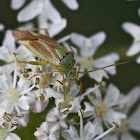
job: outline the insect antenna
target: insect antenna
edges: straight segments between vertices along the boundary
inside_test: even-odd
[[[110,67],[118,65],[125,64],[129,63],[129,61],[125,62],[123,62],[109,65],[101,68],[90,70],[91,71],[81,72],[80,71],[77,73],[82,74],[82,73],[85,74],[91,72],[96,71]]]

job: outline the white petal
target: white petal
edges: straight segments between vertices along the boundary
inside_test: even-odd
[[[16,47],[15,44],[15,39],[13,38],[12,31],[11,30],[7,30],[2,44],[3,44],[3,46],[7,47],[11,53],[15,52]]]
[[[139,7],[138,11],[139,17],[140,15],[140,9]]]
[[[102,127],[96,122],[97,123],[93,123],[89,122],[85,124],[87,125],[84,126],[84,139],[87,140],[91,140],[97,135],[101,134],[103,131]]]
[[[84,112],[84,117],[89,117],[93,115],[95,115],[95,110],[93,106],[87,102],[84,102],[85,107]]]
[[[108,88],[107,93],[105,97],[104,101],[109,107],[113,105],[115,101],[117,101],[119,97],[120,93],[119,89],[115,86],[112,84],[110,84]]]
[[[23,9],[20,11],[17,17],[18,21],[21,22],[25,22],[30,20],[36,17],[41,11],[43,7],[43,4],[38,0],[35,0],[31,1],[29,5],[28,5]]]
[[[0,31],[4,29],[4,25],[0,23]]]
[[[106,36],[105,32],[99,32],[95,34],[90,37],[90,39],[92,42],[92,46],[93,46],[91,51],[92,51],[93,56],[96,50],[97,50],[99,46],[103,44],[106,38]]]
[[[67,20],[64,18],[63,18],[60,23],[56,24],[53,24],[49,26],[48,31],[50,35],[50,37],[53,37],[59,33],[65,28],[67,24]]]
[[[140,53],[140,41],[136,41],[138,42],[133,42],[133,43],[128,50],[126,55],[128,56],[132,56],[138,53],[139,51]]]
[[[103,76],[104,77],[108,79],[109,78],[107,74],[104,70],[99,70],[97,71],[96,71],[88,73],[90,78],[94,79],[99,82],[102,81]]]
[[[57,10],[53,5],[50,0],[45,0],[44,3],[44,7],[45,5],[44,11],[46,14],[46,19],[49,19],[51,22],[56,24],[61,22],[61,16]]]
[[[49,122],[56,122],[58,120],[59,116],[59,112],[57,108],[53,108],[53,109],[49,111],[46,117],[46,121]]]
[[[115,111],[111,109],[110,108],[105,116],[103,116],[103,119],[107,121],[111,126],[112,122],[117,122],[120,126],[121,122],[121,119],[125,119],[126,117],[127,116],[123,113],[119,112],[115,112]]]
[[[34,28],[34,27],[33,23],[29,22],[30,23],[26,23],[16,29],[23,30],[30,30]]]
[[[11,65],[7,64],[6,65],[0,66],[0,73],[7,73],[11,74],[13,71],[13,67],[12,69]],[[12,81],[11,80],[11,82],[12,82]]]
[[[77,97],[73,99],[74,100],[69,102],[71,103],[69,103],[71,106],[69,109],[70,112],[75,112],[76,114],[81,107],[81,105],[79,103],[79,97]],[[82,96],[81,99],[82,101]]]
[[[28,99],[29,98],[25,96],[21,96],[17,104],[21,109],[25,110],[29,110]]]
[[[140,32],[140,26],[137,25],[133,23],[129,22],[126,22],[122,24],[122,28],[128,33],[134,37],[134,40],[140,40],[140,36],[139,38]]]
[[[22,7],[26,1],[27,0],[12,0],[11,3],[11,8],[15,10],[16,10]]]
[[[12,133],[8,133],[8,134],[5,140],[21,140],[21,138],[16,134]]]
[[[140,105],[131,116],[130,119],[130,129],[140,132],[140,119],[139,121],[140,115]]]
[[[66,140],[79,140],[79,137],[76,129],[74,128],[76,127],[70,126],[71,127],[67,130],[63,130],[61,134]]]
[[[63,98],[63,94],[62,96],[61,94],[56,92],[52,89],[50,88],[46,88],[45,91],[46,91],[45,94],[45,100],[47,100],[52,97],[57,98]]]
[[[110,135],[108,135],[103,138],[102,140],[118,140],[118,135],[116,134],[112,135],[114,134]]]
[[[119,55],[116,53],[112,53],[110,54],[109,54],[105,56],[101,57],[97,59],[95,59],[94,64],[95,67],[100,68],[113,64],[115,64],[115,62],[119,60]],[[116,74],[116,66],[113,66],[111,67],[103,69],[108,72],[108,73],[113,75]]]
[[[28,105],[30,105],[30,109],[35,113],[39,113],[43,111],[44,111],[47,106],[49,102],[49,100],[45,101],[46,102],[41,102],[37,99],[33,99],[31,103]]]
[[[138,140],[134,137],[129,133],[123,133],[121,137],[121,140]]]
[[[30,87],[31,83],[31,81],[27,79],[24,79],[20,78],[17,84],[18,84],[18,87],[20,91],[18,92],[21,92],[28,89]]]
[[[136,60],[137,63],[140,64],[140,56],[138,56],[138,58]]]
[[[101,93],[98,87],[100,86],[96,86],[93,88],[88,88],[84,94],[86,94],[84,95],[88,94],[88,95],[88,97],[92,104],[95,105],[100,104],[98,103],[102,102],[102,98]],[[96,97],[94,99],[93,95],[94,96]],[[90,93],[89,95],[88,93]],[[94,95],[94,94],[95,94],[96,95]]]
[[[29,113],[31,112],[27,111],[22,111],[22,112],[24,115],[25,116],[17,120],[18,121],[18,125],[24,127],[26,127],[29,121]]]
[[[11,54],[9,49],[5,46],[1,46],[3,47],[0,47],[0,59],[6,62],[9,62],[11,60],[12,54]]]
[[[71,39],[72,43],[76,45],[76,46],[80,48],[84,47],[84,42],[86,39],[86,37],[80,34],[76,33],[72,33],[71,35]]]
[[[2,106],[0,106],[0,117],[2,117],[4,115],[5,111],[4,107]]]
[[[131,107],[140,99],[140,86],[137,86],[135,87],[131,90],[129,92],[126,97],[126,104],[127,102],[126,112],[130,111]]]
[[[0,75],[0,89],[4,92],[7,88],[12,87],[12,78],[10,74],[8,73],[6,74],[2,73],[4,74]],[[0,93],[0,95],[1,95],[1,94]]]
[[[9,102],[8,102],[5,107],[5,109],[6,113],[11,114],[14,109],[14,105]]]
[[[75,10],[79,8],[78,2],[75,0],[60,0],[64,3],[65,3],[66,6],[72,10]]]

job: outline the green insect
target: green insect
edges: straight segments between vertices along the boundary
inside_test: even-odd
[[[32,61],[26,63],[28,63],[34,65],[44,65],[48,63],[50,63],[52,68],[57,71],[62,75],[63,79],[64,99],[65,97],[65,80],[70,80],[73,79],[78,80],[80,81],[81,89],[80,96],[82,93],[82,87],[83,89],[82,83],[78,77],[78,73],[84,73],[82,72],[77,72],[76,68],[74,68],[75,63],[74,54],[73,52],[69,51],[65,48],[57,43],[51,39],[50,38],[48,33],[46,30],[46,35],[39,34],[28,31],[15,30],[13,33],[14,38],[21,44],[25,46],[31,51],[44,61],[40,62],[36,62]],[[102,69],[112,66],[114,66],[114,64],[112,65],[111,65],[101,68],[100,69]],[[93,70],[85,72],[86,73],[95,71],[99,69],[94,69],[96,70]],[[119,64],[115,64],[116,65],[121,64],[123,63],[117,63]],[[65,76],[66,74],[66,79],[65,78],[64,74]]]

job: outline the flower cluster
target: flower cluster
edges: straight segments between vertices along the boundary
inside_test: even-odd
[[[57,60],[59,53],[64,53],[64,51],[61,51],[61,46],[54,49],[52,48],[49,50],[52,55],[52,61],[46,57],[49,63],[43,65],[41,64],[47,60],[44,60],[27,49],[22,42],[27,43],[26,37],[20,41],[15,39],[12,34],[13,30],[7,30],[5,34],[4,39],[0,48],[0,59],[3,63],[0,67],[0,140],[21,140],[17,133],[11,132],[21,127],[28,127],[29,120],[29,116],[31,112],[40,114],[47,109],[47,113],[45,115],[45,119],[35,131],[34,136],[39,140],[57,140],[63,138],[67,140],[96,140],[103,139],[108,140],[121,138],[122,140],[135,139],[128,130],[140,131],[140,123],[139,119],[140,109],[139,105],[133,114],[129,115],[129,113],[135,102],[139,101],[140,95],[140,86],[138,86],[133,89],[125,96],[113,83],[106,84],[105,80],[109,79],[110,75],[114,75],[117,73],[116,66],[110,67],[93,72],[89,71],[113,64],[120,60],[119,53],[113,52],[99,58],[93,58],[96,51],[104,42],[107,36],[105,32],[101,31],[88,37],[85,36],[78,33],[71,33],[64,37],[60,38],[57,42],[64,46],[65,53],[63,57],[70,53],[74,54],[74,58],[76,62],[74,65],[74,69],[72,69],[66,74],[57,67],[55,62],[62,60],[69,61],[70,57],[66,60],[66,56]],[[26,24],[16,29],[29,30],[35,30],[33,23],[29,22],[33,19],[37,19],[37,26],[39,31],[46,28],[45,34],[47,38],[53,37],[62,31],[67,26],[67,20],[61,16],[50,0],[32,0],[22,9],[27,0],[11,0],[11,7],[14,11],[21,8],[17,16],[18,22],[26,22]],[[135,38],[132,46],[127,53],[129,56],[138,53],[140,49],[138,48],[139,42],[140,27],[131,23],[124,23],[123,28]],[[82,90],[84,83],[81,82],[80,78],[84,76],[85,71],[93,81],[92,87]],[[61,0],[70,10],[77,10],[79,6],[77,0]],[[0,24],[0,30],[4,30],[4,26]],[[30,32],[29,38],[35,35]],[[40,65],[32,65],[35,61]],[[40,41],[45,47],[49,47],[45,44]],[[140,58],[138,57],[137,62],[140,63]],[[18,41],[22,44],[17,44],[17,40]],[[56,54],[54,51],[60,51]],[[39,47],[37,54],[39,54]],[[59,67],[66,67],[62,65]]]

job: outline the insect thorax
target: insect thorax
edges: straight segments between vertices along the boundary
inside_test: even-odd
[[[62,50],[58,50],[60,51],[56,50],[57,56],[58,54],[60,61],[60,65],[62,65],[58,68],[64,73],[68,73],[73,67],[75,63],[74,56],[75,55],[71,52],[66,52]]]

